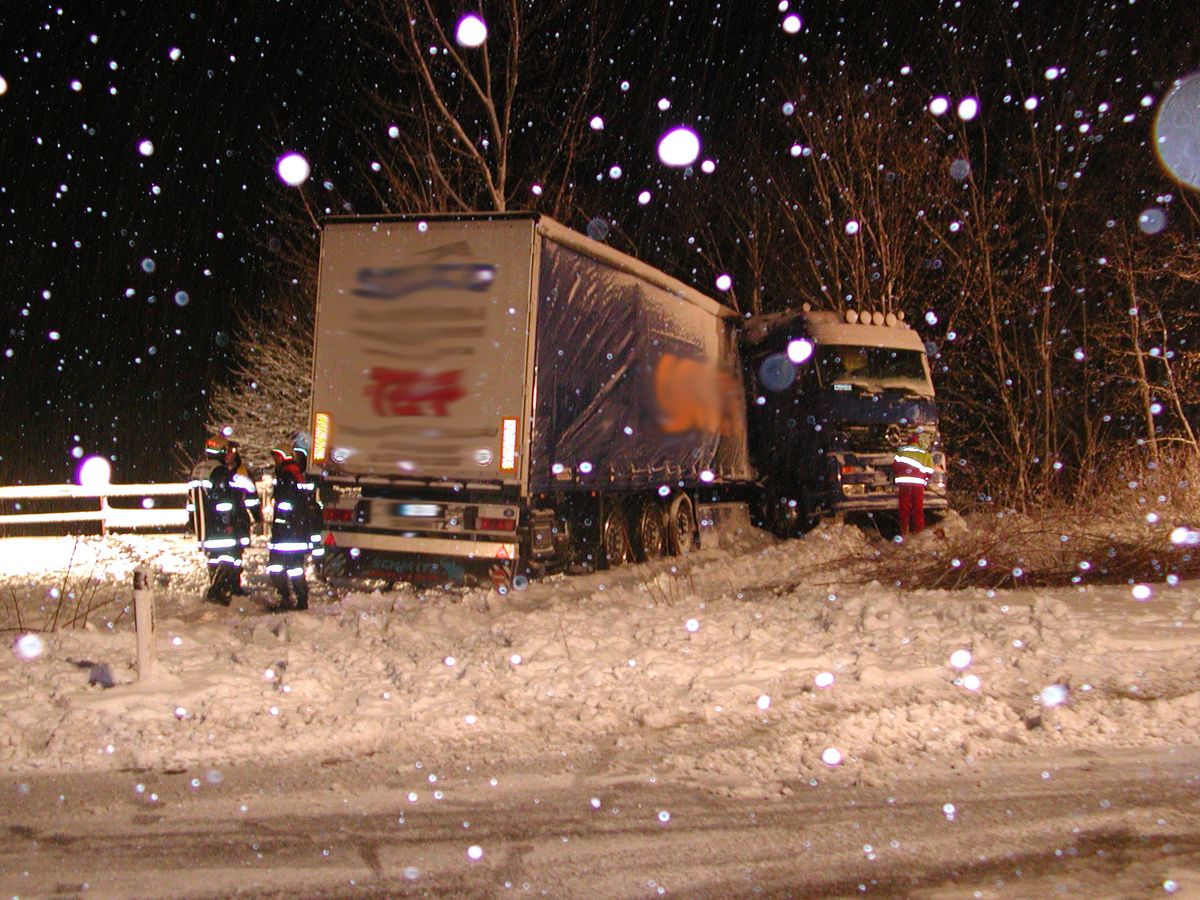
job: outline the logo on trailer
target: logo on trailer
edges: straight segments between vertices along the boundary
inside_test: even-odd
[[[664,353],[657,362],[654,374],[654,389],[660,415],[659,424],[665,434],[676,434],[692,430],[724,435],[736,432],[738,384],[732,375],[705,361]]]
[[[448,416],[450,404],[466,396],[460,385],[461,370],[432,373],[374,367],[369,372],[370,382],[363,392],[372,399],[373,408],[378,415],[391,417],[412,416]]]
[[[416,293],[431,290],[462,291],[478,293],[487,291],[494,281],[497,267],[492,264],[474,264],[432,263],[412,266],[381,268],[362,268],[357,271],[357,286],[353,293],[361,297],[386,300],[397,299]]]

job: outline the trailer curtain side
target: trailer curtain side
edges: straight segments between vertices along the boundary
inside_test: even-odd
[[[532,492],[610,486],[635,489],[682,481],[692,486],[703,481],[747,481],[753,477],[747,448],[744,392],[733,316],[707,298],[696,299],[669,288],[673,283],[659,272],[653,281],[612,251],[610,260],[548,237],[542,242],[537,280],[536,399],[528,485]]]

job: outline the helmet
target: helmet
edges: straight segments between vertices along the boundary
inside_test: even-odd
[[[277,465],[289,459],[290,455],[284,450],[279,447],[275,447],[270,450],[274,461]]]
[[[205,441],[205,453],[209,456],[223,456],[229,446],[227,440],[223,437],[211,437]]]

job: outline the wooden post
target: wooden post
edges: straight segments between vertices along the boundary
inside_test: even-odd
[[[139,681],[149,677],[156,669],[156,655],[154,601],[153,594],[150,588],[150,570],[145,567],[137,567],[134,572],[134,606],[137,641],[137,661]]]

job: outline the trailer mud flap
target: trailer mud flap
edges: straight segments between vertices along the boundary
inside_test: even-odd
[[[337,549],[335,557],[326,561],[327,570],[339,576],[409,583],[419,587],[463,586],[467,587],[489,585],[496,587],[511,586],[514,569],[513,561],[481,558],[469,559],[464,558],[450,559],[443,557],[408,554],[402,556],[365,550],[353,555],[343,549]]]

